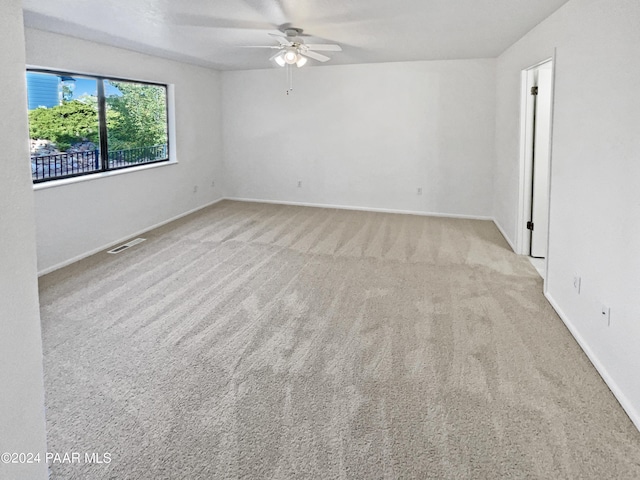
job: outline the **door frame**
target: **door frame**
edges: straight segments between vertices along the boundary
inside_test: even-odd
[[[516,245],[518,254],[530,256],[530,232],[527,228],[527,223],[530,219],[532,199],[532,178],[533,172],[532,153],[533,131],[533,108],[534,102],[530,92],[532,84],[534,71],[542,65],[551,62],[552,72],[551,113],[549,142],[550,148],[549,189],[548,193],[550,198],[551,186],[551,168],[552,156],[555,84],[556,64],[556,56],[555,49],[553,56],[545,59],[521,71],[521,97],[520,120],[520,158],[519,195],[518,216]],[[545,263],[548,263],[548,247]],[[549,199],[549,208],[552,206]],[[549,238],[547,235],[547,248]]]

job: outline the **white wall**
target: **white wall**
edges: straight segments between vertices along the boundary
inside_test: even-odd
[[[90,42],[28,28],[26,32],[26,55],[28,65],[86,73],[93,73],[174,85],[175,99],[175,142],[178,164],[168,165],[55,187],[35,190],[38,256],[38,270],[43,272],[65,264],[163,222],[210,203],[223,196],[220,85],[220,74],[212,70],[162,59]],[[198,186],[197,194],[193,192],[194,186]]]
[[[522,69],[552,55],[557,46],[554,127],[547,295],[639,428],[640,422],[640,198],[638,187],[640,183],[640,82],[640,3],[636,0],[572,0],[499,57],[497,65],[497,83],[498,87],[496,145],[497,154],[494,215],[510,238],[515,241],[518,198],[520,75]],[[611,308],[611,327],[600,317],[603,303]],[[582,290],[580,296],[572,287],[575,274],[582,276]]]
[[[495,60],[462,60],[337,66],[307,67],[294,70],[294,92],[287,97],[284,68],[223,73],[223,105],[225,149],[225,171],[228,193],[232,197],[456,215],[491,216],[492,171],[494,160]],[[423,189],[422,195],[416,195],[419,187]]]
[[[34,206],[28,159],[26,100],[24,73],[25,63],[21,0],[4,0],[0,5],[0,82],[3,92],[0,98],[0,142],[2,148],[0,155],[0,264],[0,452],[40,452],[43,463],[26,465],[0,463],[0,479],[47,479],[47,468],[43,458],[46,450],[41,337],[37,287]]]

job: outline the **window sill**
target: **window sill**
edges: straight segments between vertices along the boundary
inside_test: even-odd
[[[33,190],[36,191],[83,182],[91,181],[113,176],[141,171],[155,168],[159,168],[177,164],[177,160],[171,160],[169,161],[149,164],[103,172],[57,180],[53,180],[41,183],[33,184]]]

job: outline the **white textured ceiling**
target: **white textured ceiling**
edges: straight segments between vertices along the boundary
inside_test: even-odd
[[[346,64],[420,60],[484,58],[497,56],[537,24],[569,0],[249,0],[23,0],[25,24],[29,26],[165,57],[225,70],[269,68],[270,50],[239,48],[250,45],[276,45],[267,32],[275,33],[284,25],[302,28],[310,36],[303,39],[308,43],[339,43],[344,52],[330,52],[331,60],[328,64]]]

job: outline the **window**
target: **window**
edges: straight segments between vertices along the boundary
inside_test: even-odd
[[[34,183],[131,167],[144,164],[168,161],[167,86],[109,78],[48,71],[27,70],[27,81],[31,168]]]

